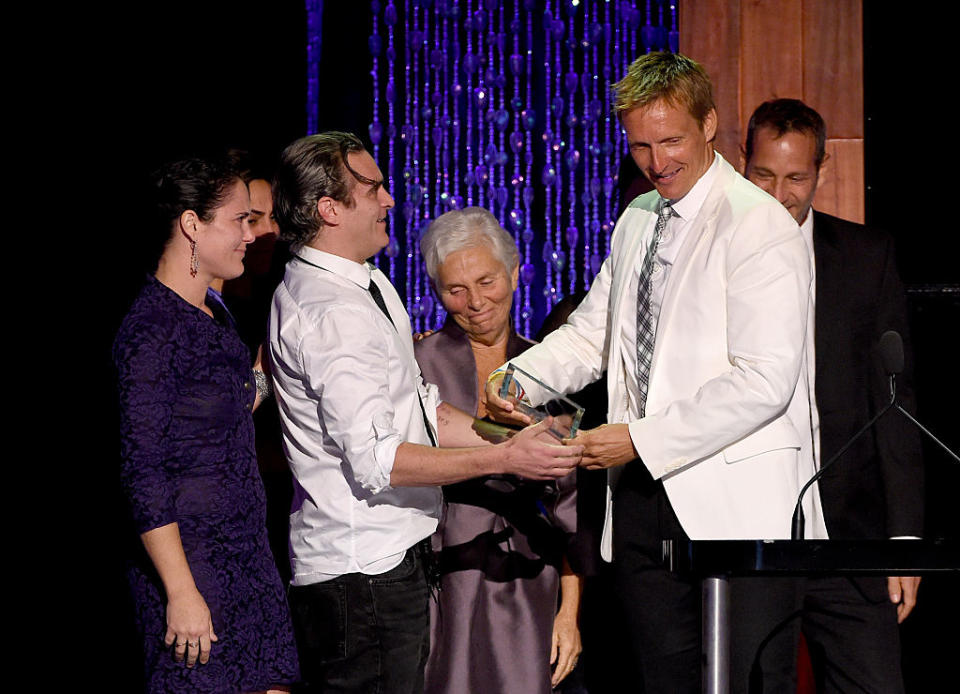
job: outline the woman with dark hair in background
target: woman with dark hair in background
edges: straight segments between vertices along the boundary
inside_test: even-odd
[[[122,482],[144,549],[129,563],[129,576],[144,644],[145,689],[150,692],[244,692],[288,689],[299,676],[294,642],[284,592],[267,543],[263,487],[257,471],[251,412],[260,399],[260,384],[250,366],[250,353],[237,335],[228,313],[208,289],[213,280],[234,278],[242,272],[245,249],[253,237],[246,221],[251,209],[247,188],[229,161],[190,159],[164,166],[154,180],[156,222],[151,230],[159,262],[124,320],[114,344],[121,412]]]
[[[568,561],[571,536],[577,531],[575,473],[552,483],[529,482],[506,476],[485,477],[444,486],[444,513],[434,539],[434,548],[440,545],[441,588],[431,624],[431,650],[426,670],[426,694],[455,694],[487,691],[502,694],[547,694],[573,670],[581,649],[578,624],[581,582]],[[517,287],[519,256],[513,239],[486,209],[472,207],[442,214],[429,227],[421,242],[428,273],[449,317],[441,330],[416,342],[414,350],[425,380],[437,384],[442,400],[480,417],[487,415],[482,390],[489,373],[533,344],[513,331],[511,316],[512,296]]]

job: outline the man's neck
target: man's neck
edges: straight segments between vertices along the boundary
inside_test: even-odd
[[[331,240],[318,233],[318,235],[304,246],[346,259],[364,266],[367,257],[362,257],[358,258],[359,250],[331,242]]]

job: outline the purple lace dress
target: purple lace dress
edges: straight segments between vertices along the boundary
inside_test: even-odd
[[[265,522],[265,494],[257,468],[251,410],[256,395],[248,353],[219,304],[208,298],[215,321],[151,277],[124,320],[114,345],[121,411],[122,477],[137,532],[141,533],[177,521],[184,549],[196,584],[211,611],[213,627],[220,640],[213,644],[209,663],[189,669],[175,660],[163,641],[166,630],[166,596],[155,569],[144,551],[130,564],[129,575],[144,645],[146,690],[150,692],[235,692],[267,689],[270,685],[294,683],[299,677],[295,645],[285,596],[268,544]]]

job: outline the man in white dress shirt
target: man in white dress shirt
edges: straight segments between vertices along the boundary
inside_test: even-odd
[[[608,372],[608,424],[579,434],[575,441],[584,445],[583,466],[609,470],[610,488],[601,554],[614,562],[617,589],[647,692],[700,692],[700,583],[668,572],[661,557],[664,539],[789,538],[791,512],[803,478],[814,471],[809,456],[801,463],[801,432],[809,429],[807,406],[787,409],[795,393],[806,404],[805,382],[799,383],[811,268],[796,223],[775,200],[737,174],[711,146],[718,127],[709,78],[699,64],[679,54],[655,53],[639,57],[616,87],[616,109],[635,162],[656,189],[632,201],[616,224],[609,255],[584,301],[564,326],[512,362],[563,392],[574,392]],[[495,395],[501,379],[493,378],[487,388],[488,409],[508,420],[513,408]],[[808,537],[824,536],[812,505],[807,505]],[[529,384],[522,384],[534,404],[544,396]],[[750,658],[733,639],[732,660]],[[751,599],[751,612],[762,621],[760,601]],[[732,682],[734,691],[745,691],[747,682]]]
[[[501,432],[481,431],[473,418],[438,400],[435,387],[423,383],[414,355],[409,321],[403,304],[387,278],[366,260],[387,245],[386,216],[393,203],[376,164],[355,135],[330,132],[303,138],[285,149],[275,180],[275,215],[294,256],[274,297],[269,326],[269,354],[283,430],[284,447],[295,481],[290,536],[293,575],[290,597],[306,691],[341,692],[422,692],[423,669],[428,651],[428,588],[423,564],[425,543],[437,526],[441,497],[438,486],[481,475],[507,473],[537,479],[564,477],[578,464],[580,451],[540,440],[543,423],[506,440]]]

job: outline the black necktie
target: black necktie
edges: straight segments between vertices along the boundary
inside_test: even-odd
[[[374,300],[377,305],[394,327],[396,330],[396,327],[388,311],[382,294],[379,288],[371,277],[368,289]]]

